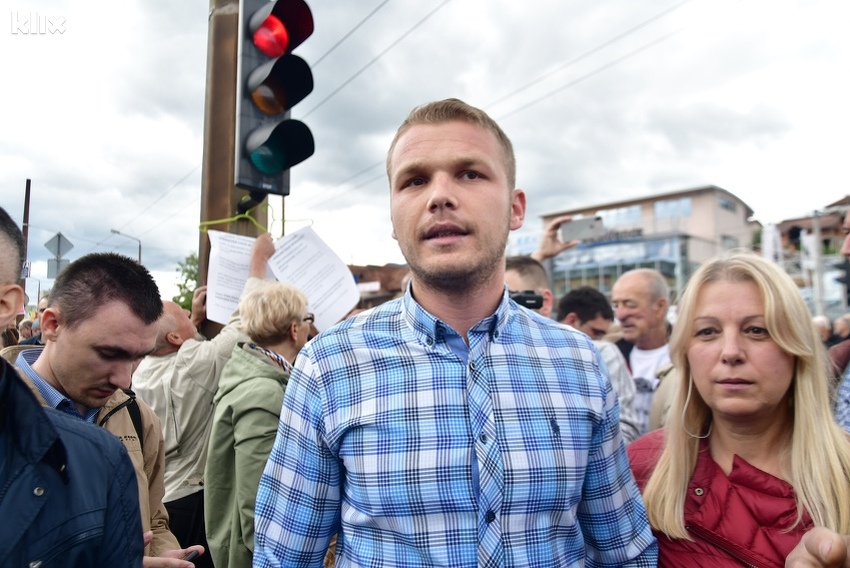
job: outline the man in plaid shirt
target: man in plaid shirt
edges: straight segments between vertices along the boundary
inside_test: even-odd
[[[387,158],[393,231],[413,274],[405,297],[353,317],[321,334],[300,353],[286,392],[277,438],[262,478],[256,501],[255,566],[320,566],[331,537],[338,532],[337,566],[493,566],[656,566],[657,550],[638,491],[631,475],[619,430],[616,397],[600,368],[599,355],[587,337],[510,302],[504,283],[504,253],[508,232],[523,225],[526,194],[515,188],[515,160],[510,141],[490,116],[454,98],[415,108],[396,134]]]

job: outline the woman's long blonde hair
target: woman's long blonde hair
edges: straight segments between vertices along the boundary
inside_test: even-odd
[[[828,364],[825,350],[811,323],[811,316],[799,290],[790,277],[774,263],[748,252],[732,251],[721,255],[704,264],[693,274],[679,303],[679,312],[670,343],[671,359],[678,371],[679,383],[669,412],[665,433],[665,447],[654,471],[646,485],[643,496],[651,526],[671,537],[689,539],[684,523],[684,505],[688,486],[696,464],[701,439],[693,437],[708,432],[711,420],[710,410],[695,387],[688,397],[691,372],[686,353],[693,337],[694,314],[699,293],[706,284],[719,281],[752,282],[757,285],[763,298],[766,327],[771,337],[781,349],[795,357],[795,371],[790,388],[791,422],[787,425],[791,432],[788,454],[788,480],[794,489],[798,508],[797,523],[807,511],[815,524],[843,534],[850,534],[850,442],[847,435],[834,421],[830,401]]]

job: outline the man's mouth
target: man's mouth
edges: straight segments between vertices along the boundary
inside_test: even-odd
[[[425,240],[430,240],[444,238],[459,237],[468,235],[469,231],[465,230],[460,227],[455,225],[442,224],[440,225],[436,225],[430,228],[424,233],[423,238]]]

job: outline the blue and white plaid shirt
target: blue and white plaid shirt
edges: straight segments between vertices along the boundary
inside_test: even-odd
[[[404,567],[437,566],[656,566],[657,550],[619,433],[617,402],[590,339],[516,305],[505,294],[495,314],[468,330],[469,357],[466,363],[449,348],[446,339],[456,332],[419,306],[410,294],[347,320],[319,336],[301,352],[287,387],[277,437],[257,492],[254,566],[320,566],[331,536],[338,531],[337,566]],[[472,462],[478,463],[477,485]]]

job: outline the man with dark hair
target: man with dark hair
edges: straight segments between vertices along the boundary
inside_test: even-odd
[[[614,319],[613,309],[604,294],[589,286],[583,286],[569,291],[559,300],[556,320],[581,330],[595,340],[601,340],[607,333]]]
[[[139,566],[143,552],[142,527],[139,511],[137,484],[133,466],[122,443],[111,435],[55,410],[42,407],[11,366],[0,357],[0,519],[0,566],[61,566],[79,568],[98,566]],[[0,327],[12,321],[23,304],[24,292],[17,284],[21,271],[24,248],[21,232],[4,209],[0,208]]]
[[[88,254],[73,262],[59,274],[49,295],[47,307],[41,317],[44,349],[23,351],[17,359],[18,366],[31,382],[33,390],[43,403],[112,432],[124,443],[135,467],[143,529],[153,533],[144,561],[147,566],[192,567],[191,562],[180,560],[192,550],[181,548],[169,529],[167,513],[162,503],[164,458],[162,428],[154,412],[130,390],[132,372],[141,360],[154,349],[157,330],[156,322],[163,312],[158,287],[148,271],[134,260],[114,253]],[[201,553],[204,548],[197,546],[191,548]]]
[[[602,356],[612,384],[618,394],[620,405],[620,427],[624,440],[627,444],[639,437],[640,433],[639,420],[634,406],[635,386],[624,357],[617,346],[601,339],[606,335],[614,317],[613,310],[604,294],[589,286],[584,286],[570,291],[562,297],[558,304],[557,320],[589,335]]]
[[[285,393],[278,434],[260,483],[256,501],[254,566],[320,567],[332,535],[338,533],[337,564],[348,566],[656,566],[658,550],[630,471],[616,417],[616,399],[589,338],[511,302],[505,286],[504,253],[509,231],[522,227],[526,204],[524,191],[515,188],[514,150],[501,128],[484,112],[453,98],[415,108],[396,133],[387,158],[393,232],[413,274],[405,296],[349,318],[315,338],[300,352]]]

